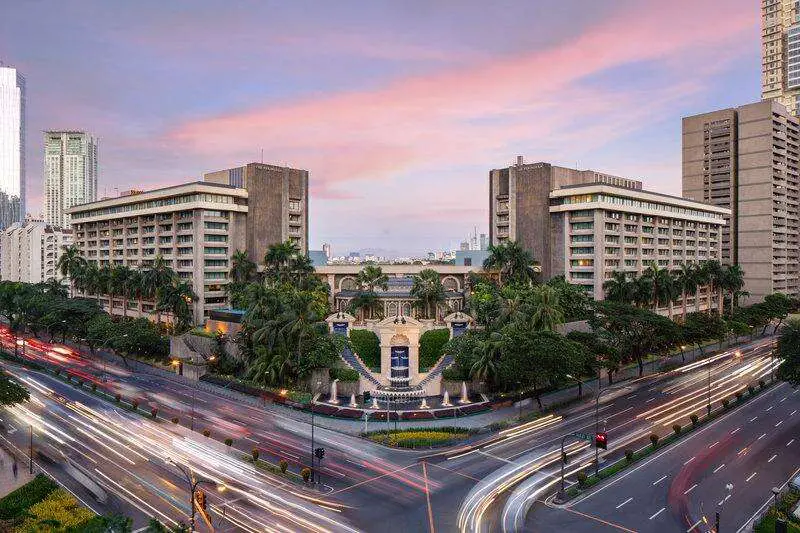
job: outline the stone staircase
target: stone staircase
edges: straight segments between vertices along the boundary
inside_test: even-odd
[[[362,376],[377,388],[381,387],[380,382],[373,376],[369,370],[363,363],[358,356],[353,353],[349,346],[345,346],[340,355],[347,365],[354,369]]]
[[[442,374],[443,370],[449,366],[453,363],[453,358],[450,354],[445,354],[439,361],[431,370],[423,380],[421,380],[417,386],[423,388],[431,381],[438,376]]]

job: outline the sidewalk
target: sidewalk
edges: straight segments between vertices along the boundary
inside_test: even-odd
[[[34,478],[28,472],[28,464],[24,462],[17,462],[17,474],[15,477],[13,471],[14,458],[4,449],[0,446],[0,497],[2,497],[23,485]]]

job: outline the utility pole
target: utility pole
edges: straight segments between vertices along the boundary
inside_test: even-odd
[[[710,418],[712,409],[711,402],[711,365],[709,362],[708,366],[707,381],[707,413]]]
[[[312,483],[314,482],[315,466],[315,443],[314,439],[315,421],[314,399],[312,396],[311,407],[311,446],[310,450],[311,454],[311,477]]]

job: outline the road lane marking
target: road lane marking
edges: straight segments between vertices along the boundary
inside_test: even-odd
[[[649,519],[652,520],[665,511],[665,507],[662,507],[662,508],[650,517]]]
[[[792,416],[797,413],[797,410],[793,410],[789,415],[790,416]]]
[[[636,397],[637,395],[638,394],[633,394],[629,396],[625,399],[631,399]]]
[[[259,441],[255,439],[253,439],[249,437],[245,436],[244,439],[257,444],[259,443]]]
[[[766,412],[768,412],[773,409],[774,406],[772,406],[768,407],[765,411]]]
[[[752,423],[753,422],[759,417],[756,416],[754,417],[748,421]]]
[[[726,498],[724,498],[718,502],[718,506],[721,506],[732,496],[729,494],[724,497]]]
[[[688,530],[687,528],[687,533],[689,533],[702,523],[703,520],[701,519],[694,523]]]
[[[709,445],[709,449],[713,448],[714,447],[718,444],[719,444],[719,441],[714,442],[713,444]]]
[[[646,399],[646,403],[649,403],[657,398],[653,397],[651,398],[647,400]]]
[[[686,465],[695,459],[695,457],[693,457],[683,463],[684,467]]]
[[[686,495],[697,487],[697,484],[693,484],[690,488],[683,492],[685,493],[682,494]]]
[[[787,447],[791,445],[795,440],[796,439],[790,439],[792,440],[788,441],[786,445]]]
[[[766,436],[766,433],[762,434],[760,437],[759,436],[757,440],[760,440]]]
[[[620,508],[628,503],[634,499],[631,497],[629,498],[618,505],[617,504],[616,509],[620,509]]]
[[[717,473],[720,470],[725,467],[725,464],[723,463],[715,469],[714,468],[713,473]]]
[[[780,421],[777,423],[776,423],[774,427],[776,427],[776,428],[782,424],[783,422],[782,420]]]
[[[667,475],[665,475],[663,476],[651,484],[654,486],[667,478]]]
[[[768,461],[768,463],[771,463],[777,456],[777,454],[774,454]]]
[[[736,433],[741,430],[741,427],[737,428],[731,432],[731,436],[732,435]]]
[[[789,397],[787,396],[785,397],[784,397],[777,403],[782,403]]]
[[[757,472],[753,472],[747,479],[746,477],[746,482],[748,482],[752,480],[757,474]]]

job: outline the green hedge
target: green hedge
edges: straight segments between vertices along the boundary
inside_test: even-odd
[[[359,379],[359,373],[355,370],[351,368],[345,368],[333,367],[335,368],[330,368],[329,373],[331,380],[337,379],[342,382],[357,382]]]
[[[435,329],[424,332],[420,337],[419,360],[419,372],[426,371],[434,366],[443,354],[443,349],[451,337],[449,329]]]
[[[349,333],[349,338],[352,349],[361,359],[366,366],[371,369],[380,367],[380,342],[378,336],[372,331],[361,329],[351,329]]]
[[[32,506],[42,501],[58,488],[57,484],[45,475],[39,474],[31,481],[0,499],[0,519],[7,520],[16,518],[22,516]]]

